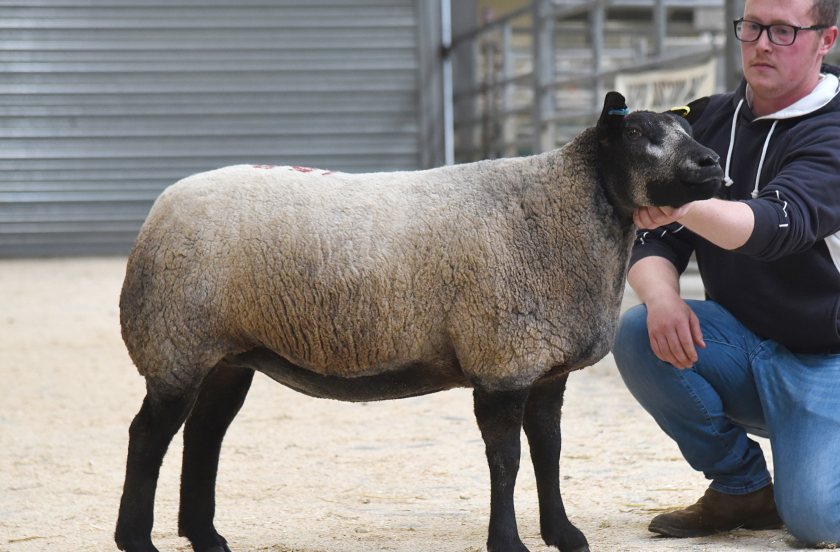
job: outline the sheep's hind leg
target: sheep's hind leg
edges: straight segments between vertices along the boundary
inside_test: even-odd
[[[474,391],[474,408],[476,417],[485,445],[490,474],[491,490],[490,518],[487,545],[488,552],[529,552],[519,537],[516,523],[513,497],[520,456],[520,435],[522,426],[524,406],[528,395],[528,390],[489,392],[476,387]]]
[[[166,395],[155,391],[151,385],[147,385],[147,394],[129,429],[129,443],[124,486],[114,538],[119,549],[128,552],[158,552],[151,540],[155,494],[161,463],[171,440],[183,423],[194,401],[195,393],[188,392],[175,396]]]
[[[559,462],[561,447],[561,432],[560,423],[564,392],[568,375],[560,379],[532,388],[525,410],[523,427],[528,438],[537,484],[539,500],[541,535],[548,546],[555,546],[563,552],[589,552],[586,536],[569,521],[562,501],[559,483]]]
[[[220,365],[205,378],[197,400],[185,425],[179,520],[179,534],[189,539],[195,552],[230,552],[225,539],[217,533],[213,523],[215,512],[215,494],[216,478],[221,446],[226,430],[243,405],[254,375],[253,369]]]

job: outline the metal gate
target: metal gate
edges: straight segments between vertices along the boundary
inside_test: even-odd
[[[428,119],[429,106],[439,105],[433,79],[421,76],[436,59],[437,2],[418,0],[116,0],[31,0],[0,2],[0,256],[126,252],[155,197],[169,184],[191,173],[237,163],[306,165],[353,172],[418,168],[440,163],[441,153],[423,148],[439,143],[437,126]]]

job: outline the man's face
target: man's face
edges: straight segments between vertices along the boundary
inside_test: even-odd
[[[818,81],[819,68],[823,57],[828,53],[837,35],[837,27],[820,31],[800,31],[793,44],[786,46],[776,45],[770,41],[766,29],[756,42],[741,42],[741,51],[744,75],[754,94],[754,105],[766,114],[787,106],[810,93]],[[744,19],[766,25],[775,24],[787,24],[799,27],[807,27],[824,22],[816,21],[811,13],[814,0],[789,0],[782,2],[775,0],[745,0]]]

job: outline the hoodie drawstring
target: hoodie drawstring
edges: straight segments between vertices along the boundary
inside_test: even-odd
[[[734,183],[729,174],[732,153],[734,148],[734,143],[737,119],[740,109],[744,102],[743,97],[739,102],[734,112],[731,128],[730,141],[727,153],[724,175],[724,183],[726,187],[730,187]],[[765,148],[766,150],[766,143]]]
[[[751,193],[751,197],[755,199],[758,195],[759,182],[764,161],[769,142],[775,128],[779,120],[775,120],[772,125],[769,131],[765,140],[760,159],[757,171],[755,180],[754,189]]]
[[[734,149],[734,144],[737,120],[739,112],[745,100],[742,98],[737,105],[733,116],[730,137],[730,142],[728,148],[724,173],[724,183],[726,187],[730,187],[734,182],[729,175],[732,154]],[[752,199],[758,197],[758,189],[762,169],[770,139],[779,119],[775,119],[766,137],[759,162],[755,180],[754,188],[751,194]]]

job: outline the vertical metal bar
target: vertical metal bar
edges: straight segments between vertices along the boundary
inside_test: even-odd
[[[591,62],[592,72],[592,89],[593,93],[592,104],[592,109],[597,111],[601,103],[601,98],[604,94],[604,86],[602,72],[602,62],[604,55],[604,32],[606,12],[603,0],[598,0],[591,5],[591,10],[589,16],[590,21],[591,47],[592,58]]]
[[[516,156],[516,130],[514,117],[509,113],[513,106],[513,84],[508,80],[513,77],[515,72],[512,39],[512,22],[508,21],[503,26],[501,30],[502,34],[501,43],[502,53],[502,78],[505,82],[502,92],[501,97],[502,139],[501,155],[505,157]]]
[[[655,33],[654,42],[654,50],[655,55],[660,56],[665,53],[665,38],[667,35],[667,10],[665,0],[655,0],[653,8],[654,26]]]
[[[473,61],[472,70],[470,78],[474,88],[480,84],[481,62],[481,35],[476,35],[476,37],[469,42],[470,55]],[[470,135],[468,143],[471,148],[468,159],[473,161],[481,159],[482,145],[482,124],[470,124],[468,131]],[[481,104],[481,94],[480,92],[471,99],[472,103],[472,114],[477,117],[483,117],[483,107]]]
[[[450,76],[453,93],[452,117],[455,130],[453,139],[454,145],[454,162],[472,161],[474,149],[478,143],[475,139],[476,125],[467,123],[477,117],[477,96],[464,94],[465,91],[473,90],[477,86],[476,67],[477,61],[476,36],[458,41],[453,38],[453,43],[450,47],[449,56],[452,61]],[[476,10],[475,0],[458,0],[450,3],[452,17],[450,21],[453,37],[462,36],[476,28],[475,14]]]
[[[737,87],[741,79],[740,46],[734,35],[731,21],[741,17],[743,10],[743,0],[725,0],[725,26],[726,35],[724,51],[724,76],[726,89],[729,90]]]
[[[494,50],[492,38],[489,33],[481,38],[481,67],[482,81],[481,104],[481,151],[480,155],[482,159],[490,158],[492,146],[493,108],[494,93],[493,84],[493,76],[494,70],[493,66]],[[483,23],[487,24],[486,16]]]
[[[454,122],[452,58],[450,54],[452,39],[451,0],[441,0],[441,44],[442,50],[445,54],[443,60],[442,69],[443,119],[444,163],[451,166],[454,162]]]
[[[554,52],[554,34],[555,24],[550,0],[532,0],[533,34],[533,80],[534,96],[533,100],[534,154],[555,148],[555,139],[554,124],[550,120],[554,115],[554,92],[546,87],[555,81]]]

